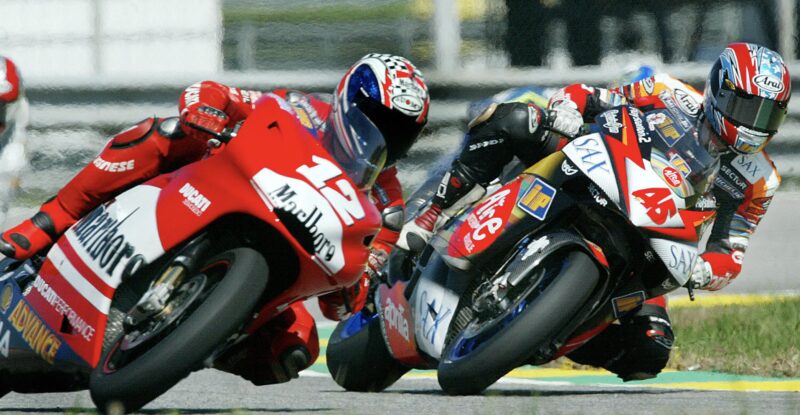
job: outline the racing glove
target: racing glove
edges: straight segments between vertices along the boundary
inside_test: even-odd
[[[385,250],[378,248],[371,248],[367,263],[367,267],[359,282],[350,287],[324,295],[319,297],[319,305],[322,312],[325,317],[332,320],[340,321],[350,317],[354,313],[360,311],[366,303],[370,287],[373,281],[380,278],[380,271],[384,266],[388,258],[388,254]]]
[[[205,105],[195,105],[184,108],[181,112],[180,117],[181,124],[189,128],[183,128],[183,131],[190,137],[201,140],[207,140],[222,132],[228,123],[229,117],[223,111],[213,107]]]
[[[732,280],[736,278],[741,271],[743,255],[743,251],[737,250],[732,250],[730,254],[718,252],[707,252],[701,255],[696,262],[691,279],[693,288],[711,291],[716,291],[721,289],[728,285]]]
[[[576,103],[569,99],[563,99],[552,103],[549,107],[547,119],[549,130],[557,133],[571,139],[579,135],[584,123],[582,114],[579,111]]]

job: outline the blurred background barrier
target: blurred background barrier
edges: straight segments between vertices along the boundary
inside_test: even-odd
[[[425,71],[433,99],[428,132],[401,167],[403,181],[414,182],[424,174],[424,167],[460,140],[465,125],[467,103],[513,86],[530,85],[556,87],[579,81],[600,86],[616,83],[630,67],[646,63],[701,87],[712,61],[730,41],[753,41],[780,51],[790,64],[796,91],[800,91],[800,64],[797,60],[798,0],[737,1],[569,0],[296,0],[3,0],[0,4],[0,54],[14,58],[23,74],[31,107],[29,151],[32,166],[23,177],[18,208],[34,206],[53,193],[97,153],[108,136],[145,117],[176,115],[178,93],[191,83],[208,78],[235,86],[263,90],[280,87],[329,92],[350,64],[370,51],[404,54]],[[791,189],[800,179],[800,105],[794,97],[789,118],[769,150]]]

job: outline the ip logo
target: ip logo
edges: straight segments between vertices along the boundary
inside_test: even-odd
[[[543,221],[548,212],[556,193],[556,189],[537,177],[516,204],[518,207],[535,218]]]

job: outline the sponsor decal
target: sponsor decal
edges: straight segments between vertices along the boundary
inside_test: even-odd
[[[391,93],[393,95],[391,101],[393,106],[408,116],[416,116],[420,115],[424,107],[424,102],[423,98],[424,92],[420,86],[410,77],[401,78],[394,78],[394,83]]]
[[[648,129],[653,132],[656,128],[656,126],[662,123],[666,120],[666,114],[659,112],[655,113],[651,113],[646,116],[646,121],[648,125]]]
[[[468,219],[470,226],[474,229],[470,236],[473,241],[481,241],[487,237],[486,232],[493,235],[501,228],[504,222],[504,218],[495,216],[497,209],[505,204],[507,197],[510,193],[510,189],[505,189],[490,196]]]
[[[608,163],[608,158],[604,152],[596,149],[597,148],[603,148],[603,144],[598,139],[599,136],[594,135],[592,136],[587,136],[581,139],[577,139],[573,141],[575,149],[580,153],[581,161],[584,166],[589,166],[587,169],[587,173],[591,173],[594,169],[599,169],[607,173],[611,173]]]
[[[100,157],[98,157],[93,161],[93,165],[97,168],[102,171],[111,172],[122,172],[129,171],[134,169],[134,164],[135,160],[130,160],[118,162],[110,162],[105,160]]]
[[[306,96],[303,94],[293,92],[289,92],[287,95],[287,99],[290,105],[292,105],[295,110],[295,112],[302,125],[308,129],[321,129],[324,124],[324,120],[319,115],[317,111]]]
[[[332,261],[337,252],[337,247],[326,235],[318,224],[323,215],[317,206],[312,205],[310,210],[304,209],[296,193],[288,183],[267,194],[269,199],[273,204],[277,208],[285,211],[296,217],[309,233],[313,242],[313,247],[316,254],[320,255],[327,261]]]
[[[499,139],[495,139],[487,140],[482,142],[469,145],[468,151],[474,151],[483,148],[492,146],[503,143],[504,139],[500,138]]]
[[[671,167],[667,167],[662,170],[662,175],[666,182],[673,187],[679,187],[683,183],[683,179],[681,175],[677,170]]]
[[[575,175],[578,171],[578,169],[573,166],[572,165],[569,161],[565,159],[562,163],[561,165],[561,169],[564,174],[568,176]]]
[[[8,317],[9,322],[19,333],[24,341],[30,348],[47,362],[53,364],[56,356],[62,344],[60,339],[47,326],[30,308],[25,301],[20,300],[14,309]]]
[[[696,102],[694,98],[689,95],[689,93],[680,88],[676,88],[673,93],[677,101],[679,106],[683,112],[691,116],[696,116],[699,112],[700,108],[698,103]]]
[[[747,189],[748,185],[747,181],[743,178],[729,166],[726,164],[722,164],[720,167],[721,178],[726,179],[730,183],[734,185],[743,192]]]
[[[726,180],[721,176],[716,177],[714,185],[719,188],[723,190],[737,200],[741,200],[744,199],[744,193],[737,188]]]
[[[670,257],[667,263],[668,267],[675,270],[682,275],[687,275],[693,271],[694,265],[697,258],[697,251],[684,248],[682,246],[675,244],[670,244]]]
[[[428,292],[424,291],[421,295],[419,303],[419,314],[421,317],[421,328],[424,338],[432,344],[435,344],[436,336],[441,324],[446,318],[450,317],[452,310],[448,308],[443,304],[437,305],[436,298],[429,302],[428,299]],[[445,330],[448,328],[444,326]]]
[[[655,86],[655,82],[654,77],[650,77],[641,81],[641,85],[644,87],[645,91],[648,95],[652,95],[654,91]]]
[[[716,200],[713,195],[708,195],[704,195],[698,198],[693,207],[694,209],[703,211],[707,210],[716,209]]]
[[[692,172],[691,168],[687,162],[679,155],[679,154],[675,153],[670,156],[669,160],[671,164],[681,172],[684,177],[688,177]]]
[[[638,291],[636,292],[627,294],[622,296],[616,297],[611,300],[615,317],[619,318],[632,311],[644,303],[646,296],[644,291]]]
[[[475,249],[475,245],[470,234],[465,234],[463,238],[463,240],[464,246],[468,253],[472,253]]]
[[[623,126],[619,121],[617,116],[620,110],[609,110],[600,115],[605,119],[603,127],[609,130],[612,134],[618,134]]]
[[[72,229],[75,234],[80,245],[84,248],[90,259],[98,263],[101,269],[110,277],[123,260],[129,262],[138,257],[142,257],[133,245],[127,241],[126,236],[119,231],[120,226],[138,210],[138,208],[120,220],[111,216],[106,209],[106,205],[101,205],[90,214],[77,223]]]
[[[38,274],[34,281],[33,286],[47,303],[54,307],[55,311],[61,315],[67,318],[72,329],[83,337],[87,342],[91,341],[96,331],[95,328],[90,325],[73,310],[49,285]]]
[[[526,251],[521,258],[521,262],[526,260],[533,255],[540,252],[551,243],[548,236],[544,236],[535,240],[526,246]]]
[[[664,103],[668,110],[683,128],[684,130],[688,130],[692,127],[691,122],[683,116],[684,112],[679,106],[672,94],[670,94],[669,90],[663,90],[658,96],[660,100]]]
[[[13,289],[10,284],[6,284],[0,297],[0,309],[4,314],[10,306],[11,302],[13,298]]]
[[[588,187],[588,189],[590,193],[593,197],[596,203],[597,203],[601,206],[606,207],[608,203],[607,199],[603,196],[599,189],[596,187],[594,183],[590,183]]]
[[[199,103],[200,83],[196,83],[191,85],[185,90],[184,95],[184,107],[189,107],[198,103]]]
[[[774,76],[767,74],[761,74],[753,77],[752,80],[755,85],[762,89],[769,92],[778,93],[784,90],[784,86],[782,81],[778,78]]]
[[[9,355],[10,339],[10,331],[5,325],[5,321],[0,318],[0,354],[7,359]],[[13,294],[14,292],[11,284],[6,284],[3,290],[0,300],[0,308],[4,314],[6,313],[10,306],[13,299]]]
[[[647,209],[646,213],[654,223],[661,225],[665,223],[670,217],[677,213],[677,208],[673,199],[670,190],[663,188],[648,188],[632,192],[634,199],[638,201],[641,205]]]
[[[736,169],[750,178],[752,182],[757,181],[761,172],[761,167],[755,157],[751,156],[739,156],[736,160]]]
[[[534,104],[529,104],[527,108],[529,115],[529,123],[528,128],[530,133],[532,134],[536,132],[540,124],[541,119],[541,115],[540,111],[536,108]]]
[[[387,296],[383,306],[383,316],[388,327],[394,330],[402,336],[406,341],[410,341],[410,335],[409,324],[404,314],[406,308],[401,304],[395,305],[391,298]]]
[[[201,215],[211,206],[211,201],[198,191],[194,186],[187,182],[179,189],[179,193],[184,196],[183,205],[190,209],[197,217]]]
[[[637,110],[633,112],[633,107],[630,113],[630,117],[633,122],[639,143],[650,143],[651,139],[647,133],[645,129],[644,124],[641,117],[641,112]]]
[[[540,220],[544,220],[548,212],[556,193],[556,189],[547,183],[537,177],[516,204],[518,207],[532,216]]]
[[[656,132],[662,140],[666,143],[668,147],[672,147],[682,136],[684,131],[678,129],[678,126],[674,122],[673,118],[665,116],[664,120],[659,124],[655,124]]]

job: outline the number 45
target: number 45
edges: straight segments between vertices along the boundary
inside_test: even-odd
[[[329,160],[315,155],[311,159],[317,165],[303,165],[296,169],[297,172],[305,177],[315,186],[331,205],[347,226],[351,226],[354,222],[354,219],[359,220],[364,218],[365,213],[360,201],[355,190],[348,180],[341,178],[334,183],[338,190],[328,187],[327,182],[343,174],[339,167]]]

